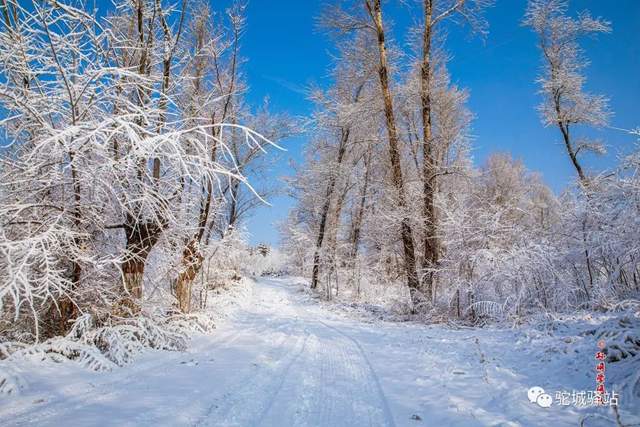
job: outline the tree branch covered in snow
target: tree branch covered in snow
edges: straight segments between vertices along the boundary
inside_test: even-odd
[[[155,291],[162,287],[164,310],[190,312],[192,292],[176,292],[176,284],[185,282],[184,272],[193,260],[207,261],[211,250],[232,226],[239,226],[249,211],[265,201],[268,192],[264,186],[250,183],[268,164],[264,159],[279,147],[274,142],[294,129],[287,118],[270,114],[266,105],[258,111],[243,100],[239,47],[244,23],[243,8],[239,3],[219,18],[203,4],[184,1],[176,5],[156,0],[118,1],[108,14],[97,14],[81,1],[28,3],[8,0],[2,5],[3,17],[0,38],[0,106],[3,137],[0,168],[0,319],[14,325],[0,328],[1,338],[36,342],[68,333],[76,320],[92,316],[97,331],[113,317],[144,316]],[[92,340],[94,344],[113,333],[127,333],[129,326],[119,325]],[[188,286],[202,274],[199,268],[188,272]],[[227,219],[228,205],[235,205],[233,219]]]

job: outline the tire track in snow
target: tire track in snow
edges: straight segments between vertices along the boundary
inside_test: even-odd
[[[357,340],[339,329],[326,323],[321,320],[317,320],[317,322],[342,336],[355,345],[361,359],[366,365],[369,372],[369,377],[372,381],[376,392],[381,403],[386,425],[390,427],[395,427],[395,422],[386,397],[377,374],[374,368],[361,345]]]
[[[267,312],[287,314],[286,318],[267,316],[261,321],[269,326],[265,332],[283,329],[299,337],[292,351],[273,349],[270,354],[277,359],[277,366],[272,369],[264,368],[245,375],[229,393],[215,399],[209,409],[194,425],[201,426],[245,426],[250,425],[283,426],[321,425],[340,426],[363,425],[396,427],[393,417],[376,373],[359,343],[343,332],[321,321],[302,305],[300,299],[291,294],[292,289],[277,282],[265,281],[262,291],[264,304]],[[256,315],[250,322],[260,321],[260,315]],[[279,355],[286,352],[280,360]]]
[[[302,326],[300,320],[299,307],[293,305],[287,295],[286,306],[294,312],[283,318],[284,322],[278,323],[278,303],[282,303],[282,298],[272,307],[268,306],[273,300],[262,300],[267,308],[271,308],[276,317],[266,317],[261,320],[259,315],[255,316],[255,320],[265,326],[263,332],[270,330],[280,335],[283,328],[296,332],[297,340],[291,349],[286,346],[287,339],[283,338],[281,342],[276,347],[269,351],[270,358],[276,360],[276,366],[273,370],[263,367],[256,372],[251,372],[238,381],[232,392],[215,398],[213,402],[205,414],[201,416],[194,426],[236,426],[255,425],[271,407],[292,367],[304,352],[307,345],[309,334]],[[282,296],[282,292],[273,292],[272,287],[266,296]],[[267,396],[266,400],[259,400],[263,396]]]
[[[272,394],[268,404],[257,424],[268,426],[305,426],[309,425],[328,426],[346,426],[359,425],[382,426],[396,426],[376,373],[358,342],[335,328],[319,320],[314,311],[315,305],[310,305],[301,298],[289,298],[290,308],[296,311],[309,336],[304,355],[296,359],[294,368],[290,369],[287,376],[280,380],[277,392]],[[292,288],[279,283],[267,282],[270,287],[276,287],[291,295]]]
[[[304,356],[295,362],[297,366],[282,380],[279,390],[283,391],[258,421],[256,425],[273,426],[351,426],[355,425],[384,426],[395,426],[394,420],[386,404],[386,398],[379,387],[357,344],[332,328],[314,319],[306,318],[304,322],[310,335]]]
[[[274,399],[282,382],[295,362],[304,351],[308,335],[296,344],[297,349],[292,352],[292,356],[279,360],[276,370],[270,370],[263,368],[244,377],[240,382],[245,384],[234,388],[232,393],[216,399],[207,412],[195,423],[193,427],[226,426],[236,426],[259,425],[255,422],[260,418],[259,412],[264,412],[263,406],[270,406],[269,401]],[[274,393],[266,402],[258,400],[261,395],[268,395]],[[275,388],[275,392],[268,391]],[[280,365],[285,365],[280,369]],[[257,406],[251,407],[252,404]]]

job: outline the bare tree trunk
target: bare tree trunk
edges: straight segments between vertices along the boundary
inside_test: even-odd
[[[335,253],[337,245],[338,239],[338,233],[340,225],[340,221],[345,201],[350,189],[350,185],[348,182],[345,186],[343,191],[338,195],[335,208],[332,217],[331,225],[330,229],[331,233],[329,237],[329,245],[332,253]]]
[[[562,120],[561,93],[557,91],[554,95],[554,105],[556,113],[558,126],[562,134],[565,147],[572,163],[577,173],[583,189],[587,189],[589,185],[589,181],[577,157],[577,153],[571,140],[569,123]],[[592,268],[592,263],[587,242],[587,233],[588,209],[582,222],[582,237],[585,249],[584,252],[586,265],[589,278],[589,286],[592,290],[594,279]],[[587,299],[591,298],[585,283],[584,288]],[[586,197],[589,198],[588,192]]]
[[[238,199],[240,182],[236,180],[231,185],[230,191],[231,193],[231,205],[229,211],[228,224],[228,228],[236,227],[234,226],[238,220]]]
[[[134,298],[139,299],[143,297],[143,280],[145,264],[146,259],[137,259],[132,257],[123,262],[122,267],[124,286],[125,290]],[[129,255],[133,253],[128,251]]]
[[[346,147],[349,139],[350,131],[348,128],[342,130],[342,135],[339,147],[336,161],[337,165],[337,170],[330,175],[325,194],[325,200],[322,208],[318,233],[315,249],[312,268],[312,275],[311,288],[316,290],[318,283],[319,277],[321,250],[325,236],[327,221],[329,213],[331,201],[335,188],[338,173],[346,152]]]
[[[143,295],[143,279],[146,260],[151,250],[158,240],[164,228],[161,224],[141,221],[134,209],[134,214],[126,212],[123,227],[126,239],[125,250],[125,258],[121,265],[124,294],[130,296],[134,299],[132,307],[137,306],[135,300],[141,299]],[[149,53],[152,43],[151,29],[154,25],[153,21],[149,21],[149,33],[145,41],[144,18],[144,1],[138,0],[136,4],[136,12],[132,19],[136,22],[140,55],[137,66],[137,72],[142,75],[150,75]],[[145,109],[149,100],[148,93],[149,89],[138,84],[137,91],[137,103],[141,109]],[[159,177],[160,161],[156,157],[153,161],[153,176],[156,181]],[[138,179],[142,181],[144,175],[143,171],[146,166],[145,161],[141,160],[138,164]],[[160,132],[162,127],[159,122],[157,132]],[[165,82],[163,77],[163,88]]]
[[[423,183],[423,204],[424,238],[423,269],[433,268],[437,265],[439,257],[439,244],[437,236],[437,222],[435,207],[436,174],[432,136],[432,117],[431,84],[432,67],[431,60],[432,26],[432,0],[424,0],[424,13],[423,54],[421,69],[421,97],[423,128],[423,171],[422,175]],[[424,287],[425,298],[431,301],[433,289],[433,272],[425,274]]]
[[[571,141],[570,134],[569,123],[562,120],[561,106],[560,102],[561,96],[560,92],[554,95],[554,103],[557,119],[558,117],[558,126],[562,134],[565,147],[572,163],[577,173],[581,183],[585,186],[588,185],[588,180],[578,160],[576,152]]]
[[[364,165],[365,169],[364,180],[360,195],[359,205],[352,223],[351,242],[351,248],[350,255],[352,263],[355,263],[358,253],[360,241],[361,231],[368,191],[370,172],[370,160],[371,152],[369,151],[364,158]]]
[[[330,269],[334,273],[336,286],[336,296],[338,295],[339,279],[338,273],[340,265],[338,263],[336,257],[338,242],[338,234],[343,207],[350,188],[349,184],[347,183],[343,191],[337,196],[334,210],[331,216],[330,224],[328,232],[329,234],[327,242],[329,258],[331,262]],[[328,293],[329,291],[328,298],[332,299],[331,288],[329,286]]]
[[[351,239],[351,248],[349,254],[349,265],[352,275],[350,280],[355,283],[356,293],[359,298],[360,294],[360,276],[358,260],[358,254],[360,243],[361,231],[366,205],[370,176],[370,171],[371,151],[368,151],[364,157],[364,162],[365,172],[358,205],[352,221],[352,227],[350,235]]]
[[[185,313],[189,313],[191,309],[191,294],[192,284],[202,267],[204,259],[200,247],[209,217],[212,200],[212,193],[213,189],[210,180],[202,189],[203,193],[199,215],[197,232],[184,246],[181,262],[182,269],[175,281],[176,297],[178,301],[178,306],[181,312]]]
[[[327,218],[329,210],[331,197],[335,183],[331,178],[325,194],[325,203],[322,208],[321,217],[314,255],[312,269],[312,274],[311,289],[316,289],[318,284],[320,259],[322,245],[324,238]]]
[[[342,133],[336,161],[337,167],[336,173],[331,173],[325,194],[325,201],[322,209],[318,233],[312,267],[312,274],[311,289],[317,288],[319,277],[321,252],[326,230],[327,218],[329,213],[331,200],[334,192],[337,178],[340,168],[345,156],[348,142],[349,142],[350,132],[350,128],[341,128]],[[356,87],[354,102],[358,102],[365,84],[361,84]]]
[[[182,260],[183,269],[177,277],[175,287],[179,310],[183,313],[189,313],[191,310],[191,300],[192,284],[201,269],[204,258],[197,247],[198,241],[193,238],[185,248],[183,253]]]
[[[365,0],[365,4],[376,28],[379,52],[379,76],[384,103],[384,107],[389,141],[389,150],[393,185],[395,189],[398,205],[403,215],[401,222],[401,234],[404,256],[404,265],[407,276],[407,282],[413,302],[417,303],[420,299],[419,281],[416,271],[416,265],[413,235],[408,215],[405,210],[407,206],[400,157],[398,136],[391,93],[389,85],[388,64],[381,6],[381,0]]]
[[[149,222],[143,223],[137,222],[127,214],[128,220],[124,227],[126,237],[125,254],[125,259],[121,266],[123,278],[124,291],[136,299],[140,299],[143,295],[143,279],[146,261],[149,254],[157,242],[164,229],[164,225]]]

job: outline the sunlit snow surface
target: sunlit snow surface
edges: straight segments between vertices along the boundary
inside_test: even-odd
[[[613,425],[614,413],[608,408],[580,408],[554,405],[546,410],[527,400],[527,389],[538,385],[554,397],[556,391],[591,390],[595,387],[594,353],[598,350],[593,337],[579,333],[594,326],[583,320],[557,325],[553,334],[543,329],[455,328],[377,321],[319,304],[302,291],[299,280],[287,279],[259,279],[248,302],[237,309],[225,324],[209,336],[195,336],[187,353],[149,351],[125,368],[103,373],[89,372],[72,363],[63,364],[26,362],[18,366],[26,384],[20,395],[0,397],[0,425],[73,426],[521,426],[578,426],[586,415],[585,426]],[[624,424],[639,423],[640,405],[637,401],[625,402],[621,395],[620,412]],[[636,364],[608,365],[607,388],[613,388],[617,378],[626,377]]]

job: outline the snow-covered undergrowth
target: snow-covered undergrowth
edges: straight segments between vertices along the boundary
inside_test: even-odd
[[[96,371],[108,371],[133,362],[137,356],[148,349],[170,351],[185,351],[188,347],[190,338],[195,334],[206,334],[211,332],[238,307],[247,301],[253,284],[250,279],[242,278],[232,283],[220,285],[209,291],[209,302],[204,310],[188,314],[177,314],[166,316],[160,316],[144,312],[134,317],[111,318],[107,321],[98,322],[94,316],[87,313],[78,318],[67,335],[50,338],[44,342],[28,345],[17,342],[0,342],[0,394],[17,394],[27,385],[21,378],[20,372],[24,363],[74,363],[85,369]]]
[[[612,369],[608,376],[613,381],[619,383],[623,398],[627,401],[635,401],[640,408],[640,310],[613,317],[594,328],[584,332],[586,339],[592,337],[598,340],[603,340],[606,346],[602,351],[607,355],[606,362]]]
[[[514,342],[514,351],[530,351],[541,367],[554,366],[564,367],[571,375],[573,382],[577,384],[581,381],[587,385],[587,390],[594,390],[596,386],[596,353],[600,350],[599,343],[604,344],[605,362],[605,387],[609,395],[616,394],[622,410],[631,411],[622,417],[622,424],[615,424],[615,412],[605,420],[612,423],[606,425],[636,425],[627,423],[638,422],[638,413],[636,408],[640,408],[640,311],[636,309],[609,313],[586,312],[569,315],[561,315],[533,320],[514,329],[520,333],[520,338]],[[579,387],[567,384],[568,392]],[[634,413],[637,418],[629,419]]]

